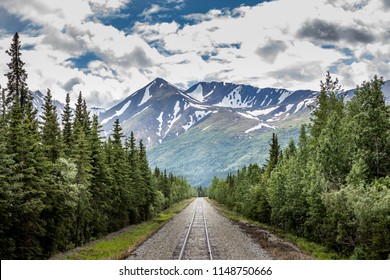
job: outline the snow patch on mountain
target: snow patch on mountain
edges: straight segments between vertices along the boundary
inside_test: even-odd
[[[302,102],[299,102],[294,112],[294,114],[298,112],[305,104],[305,101],[300,101]]]
[[[263,105],[268,97],[268,95],[266,95],[266,96],[262,102],[260,106],[264,106]]]
[[[202,105],[191,103],[189,105],[194,108],[200,109],[202,110],[206,110],[210,107],[206,105]]]
[[[286,112],[290,111],[290,109],[295,105],[293,104],[288,104],[286,107]]]
[[[148,106],[146,107],[132,116],[131,118],[133,118],[145,111],[150,107]]]
[[[249,113],[237,112],[237,113],[246,118],[250,119],[259,120],[257,118],[250,114]]]
[[[284,100],[292,94],[292,92],[286,91],[284,91],[281,96],[280,96],[278,100],[278,104],[282,103]]]
[[[200,102],[204,102],[203,89],[202,85],[200,84],[198,84],[197,88],[192,92],[187,93],[189,96],[196,100]]]
[[[264,109],[257,110],[251,111],[251,114],[255,116],[266,115],[270,113],[280,107],[278,106],[274,106],[276,107],[272,107]]]
[[[150,94],[150,87],[153,85],[148,86],[145,90],[144,95],[139,105],[140,106],[147,102],[152,96]]]
[[[185,125],[183,127],[185,130],[186,131],[206,116],[211,114],[214,112],[210,111],[195,111],[195,117],[192,116],[194,115],[190,115],[190,121]]]
[[[195,121],[192,115],[188,116],[190,117],[190,120],[186,125],[182,126],[185,131],[186,131],[195,124]]]
[[[211,95],[214,91],[216,87],[215,85],[212,90],[204,96],[205,99]]]
[[[278,117],[285,113],[284,111],[277,113],[273,116]]]
[[[113,115],[106,119],[102,120],[101,124],[103,125],[107,123],[109,121],[115,117],[118,117],[123,114],[130,105],[131,104],[131,100],[129,100],[120,110],[116,111],[117,112]]]
[[[172,119],[169,121],[168,122],[168,128],[164,136],[164,139],[172,127],[175,122],[180,119],[181,115],[180,113],[179,115],[180,109],[180,103],[178,100],[175,105]]]
[[[211,127],[213,125],[210,125],[206,127],[201,130],[201,131],[205,131]]]
[[[275,129],[277,129],[277,126],[273,126],[265,123],[261,123],[256,126],[245,131],[245,133],[250,133],[250,132],[264,128]]]
[[[240,93],[242,88],[242,86],[238,86],[222,99],[222,101],[214,105],[217,106],[221,107],[238,108],[249,108],[253,106],[250,104],[253,99],[248,101],[245,98],[244,102]]]
[[[162,111],[157,119],[159,121],[159,125],[157,135],[161,137],[162,128],[163,120],[163,116],[164,112]]]

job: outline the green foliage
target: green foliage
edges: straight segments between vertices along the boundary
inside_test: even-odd
[[[41,259],[86,243],[96,238],[134,223],[151,219],[159,212],[177,202],[195,195],[195,191],[184,179],[165,172],[151,173],[145,148],[142,143],[136,148],[134,137],[129,149],[122,144],[123,135],[118,120],[114,124],[112,140],[104,141],[101,135],[101,127],[96,116],[91,121],[85,101],[80,93],[77,101],[74,119],[70,107],[70,99],[68,93],[62,123],[64,128],[60,129],[50,90],[45,97],[40,125],[25,81],[27,76],[20,58],[20,43],[16,34],[10,51],[6,51],[11,57],[7,96],[5,91],[1,89],[0,140],[0,259]]]
[[[54,163],[60,156],[62,152],[62,146],[61,131],[59,126],[58,119],[56,111],[56,107],[53,104],[52,97],[50,89],[48,89],[47,94],[44,99],[45,102],[43,106],[42,124],[41,127],[42,143],[45,155],[50,161]]]
[[[10,71],[4,75],[8,78],[7,89],[7,97],[5,101],[6,107],[9,108],[16,102],[19,102],[19,106],[23,115],[24,109],[28,101],[31,101],[31,96],[28,90],[27,84],[26,82],[27,78],[27,74],[24,68],[25,63],[21,59],[21,55],[22,55],[20,51],[21,47],[21,43],[19,39],[19,34],[15,33],[9,50],[6,50],[6,53],[10,56],[11,60],[7,65]]]
[[[89,260],[120,259],[124,259],[129,256],[129,252],[138,246],[180,212],[191,203],[194,199],[188,199],[173,205],[168,209],[167,209],[154,218],[146,222],[136,225],[129,229],[125,230],[116,236],[111,238],[109,237],[94,243],[76,252],[66,256],[66,259],[75,260]]]
[[[64,149],[66,154],[70,152],[71,151],[72,139],[72,111],[70,107],[70,97],[68,92],[66,96],[66,101],[64,109],[62,116],[62,125],[63,127],[62,132],[62,136],[64,144]]]
[[[272,136],[268,160],[263,172],[258,172],[257,180],[252,180],[246,167],[238,170],[237,175],[229,174],[226,180],[214,179],[210,187],[209,196],[246,216],[271,225],[314,242],[320,243],[345,258],[368,259],[387,259],[390,252],[390,211],[389,193],[390,187],[389,151],[390,141],[390,106],[386,106],[381,88],[383,81],[377,77],[357,88],[356,95],[345,106],[339,93],[340,89],[337,78],[334,82],[328,72],[325,82],[321,82],[321,91],[317,101],[318,105],[313,114],[312,122],[308,131],[302,125],[297,148],[291,140],[282,157],[276,135]],[[266,213],[271,213],[268,221]]]
[[[366,82],[356,89],[356,94],[348,104],[347,114],[345,124],[346,128],[347,140],[350,145],[349,152],[351,157],[356,161],[361,158],[365,163],[367,167],[367,176],[371,179],[385,176],[390,173],[390,140],[390,112],[389,108],[385,103],[385,99],[381,89],[384,81],[376,76],[370,82]]]
[[[270,146],[269,154],[269,158],[267,161],[266,172],[269,174],[274,170],[281,159],[282,157],[282,152],[279,145],[277,136],[274,132],[272,135],[272,140]]]

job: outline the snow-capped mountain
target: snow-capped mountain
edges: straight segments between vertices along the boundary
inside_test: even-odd
[[[193,126],[214,113],[215,109],[209,106],[203,104],[185,94],[182,90],[162,79],[158,78],[134,93],[112,108],[99,115],[99,118],[104,130],[109,133],[113,126],[114,120],[119,119],[125,135],[129,135],[130,131],[134,131],[135,135],[139,139],[143,139],[147,146],[151,146],[170,138],[175,137],[185,132]]]
[[[212,106],[232,108],[259,109],[266,107],[287,104],[296,104],[303,99],[308,98],[312,98],[315,96],[315,92],[309,90],[289,91],[285,89],[265,88],[257,88],[252,86],[218,82],[202,82],[193,86],[186,91],[186,94],[203,103]]]
[[[184,90],[158,77],[144,87],[133,93],[110,109],[92,108],[90,116],[97,114],[106,134],[110,134],[115,120],[119,119],[124,135],[129,136],[132,130],[137,140],[143,140],[148,149],[148,156],[151,166],[158,166],[188,178],[191,184],[205,186],[209,184],[213,176],[223,176],[245,165],[256,162],[263,163],[268,154],[269,142],[273,132],[277,132],[281,146],[285,146],[291,138],[298,139],[300,124],[309,122],[311,110],[315,109],[317,92],[308,90],[289,91],[285,89],[267,88],[257,88],[251,86],[217,82],[204,82],[198,83]],[[44,101],[42,92],[34,92],[34,104],[41,114]],[[390,105],[390,80],[383,87],[386,103]],[[55,101],[60,120],[64,107],[62,103]],[[353,97],[354,90],[345,91],[345,102]]]
[[[211,116],[218,115],[232,115],[236,127],[240,127],[241,131],[237,134],[248,135],[252,133],[276,129],[278,126],[277,122],[285,120],[291,121],[292,116],[299,118],[299,113],[307,111],[308,106],[314,102],[316,93],[312,91],[289,91],[282,89],[276,89],[268,88],[262,89],[249,86],[224,83],[198,83],[185,91],[160,78],[158,78],[132,94],[112,108],[98,115],[105,132],[110,133],[115,120],[119,119],[125,135],[129,135],[132,130],[138,139],[142,139],[146,145],[150,147],[176,137],[184,133],[211,118],[215,121],[220,118]]]
[[[242,115],[248,118],[258,119],[264,122],[276,122],[284,119],[305,109],[310,105],[314,103],[317,92],[306,90],[289,91],[285,89],[265,88],[258,88],[246,85],[238,85],[230,83],[213,82],[209,83],[202,82],[195,85],[186,91],[188,95],[209,106],[234,109]]]

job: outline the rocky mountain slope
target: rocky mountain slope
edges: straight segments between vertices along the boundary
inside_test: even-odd
[[[152,166],[158,166],[188,178],[193,185],[208,185],[214,175],[224,176],[229,172],[234,172],[245,164],[256,163],[263,164],[268,154],[269,144],[273,131],[277,133],[282,147],[286,145],[290,138],[297,139],[300,125],[309,122],[311,112],[315,106],[315,102],[318,92],[307,90],[290,91],[285,89],[263,88],[219,82],[203,82],[195,84],[186,91],[160,78],[157,78],[144,87],[133,93],[113,107],[105,111],[99,108],[94,108],[92,114],[98,114],[106,136],[110,134],[115,120],[119,119],[125,135],[128,136],[132,130],[138,140],[143,140],[149,151],[148,156]],[[34,103],[39,109],[43,103],[43,95],[36,91]],[[387,102],[390,103],[390,81],[387,81],[383,87]],[[58,114],[62,113],[64,105],[55,100]],[[354,95],[354,90],[345,91],[346,101]]]

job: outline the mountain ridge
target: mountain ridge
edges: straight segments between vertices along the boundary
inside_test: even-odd
[[[182,89],[161,78],[157,78],[138,90],[132,93],[112,107],[101,112],[100,107],[96,110],[106,136],[110,135],[114,120],[119,119],[124,135],[128,137],[133,130],[136,139],[143,141],[147,148],[151,166],[161,167],[187,178],[194,185],[208,185],[214,175],[223,176],[251,163],[263,164],[269,149],[268,144],[273,132],[278,133],[282,149],[290,139],[297,139],[300,125],[309,122],[311,112],[315,106],[316,97],[319,92],[308,90],[300,90],[290,91],[285,89],[265,88],[257,88],[252,86],[220,82],[199,82],[186,89]],[[386,81],[383,87],[387,103],[390,104],[390,81]],[[350,99],[354,93],[354,89],[344,92],[346,99]],[[36,105],[42,104],[44,95],[40,94]],[[64,108],[60,105],[57,109],[57,113],[61,113]]]

